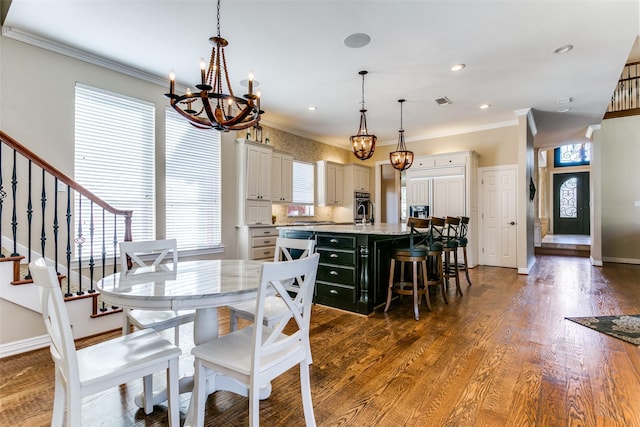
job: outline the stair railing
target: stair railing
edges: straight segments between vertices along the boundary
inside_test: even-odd
[[[67,280],[65,298],[72,299],[97,295],[95,285],[102,277],[117,271],[118,240],[132,241],[132,210],[116,209],[8,135],[0,129],[0,218],[0,237],[4,234],[3,223],[10,225],[12,248],[11,257],[24,258],[18,251],[18,241],[27,247],[27,258],[30,263],[33,253],[54,260],[58,275],[65,266],[59,262],[64,259],[68,279],[73,269],[77,271],[77,289],[72,294],[71,281]],[[33,245],[33,236],[39,229],[39,251]],[[29,272],[15,284],[31,282]],[[5,179],[10,177],[10,196],[4,188]],[[40,210],[33,208],[39,196]],[[10,208],[10,219],[5,217],[5,210]],[[94,298],[94,316],[98,309]],[[109,310],[103,305],[99,310],[103,312]],[[53,246],[47,244],[52,236]],[[83,279],[89,281],[88,285],[83,284]],[[53,193],[53,203],[48,202]],[[66,194],[60,198],[59,193]]]
[[[606,119],[610,118],[621,117],[640,114],[640,61],[627,63],[624,67],[620,78],[617,84],[604,117]]]

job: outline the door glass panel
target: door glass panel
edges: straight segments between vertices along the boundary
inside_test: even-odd
[[[560,207],[560,218],[577,218],[577,185],[578,179],[574,177],[569,179],[562,184],[560,188],[560,201],[559,199]]]

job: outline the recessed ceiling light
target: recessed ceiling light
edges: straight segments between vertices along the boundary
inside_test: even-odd
[[[556,103],[559,104],[564,104],[571,103],[572,101],[572,97],[566,97],[564,98],[560,98],[556,100]]]
[[[565,108],[562,108],[557,110],[558,113],[563,113],[571,111],[571,108],[567,108],[569,107]]]
[[[460,64],[456,64],[451,67],[451,71],[459,71],[465,68],[466,66],[465,64],[461,63]]]
[[[483,109],[487,109],[491,107],[491,105],[489,104],[483,104],[478,108]]]
[[[316,111],[317,109],[317,107],[312,105],[313,106],[309,106],[308,109],[308,111]]]
[[[369,35],[364,33],[355,33],[345,37],[344,42],[345,46],[351,48],[361,48],[369,44],[371,39]]]
[[[556,54],[563,54],[568,52],[572,50],[573,49],[573,45],[571,44],[566,44],[555,49],[554,52]]]

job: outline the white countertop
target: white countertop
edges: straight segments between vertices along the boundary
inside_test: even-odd
[[[318,225],[296,226],[288,226],[285,228],[305,231],[342,233],[355,234],[380,235],[406,235],[410,234],[410,228],[405,224],[377,223],[373,225],[355,225],[351,224],[347,225]]]

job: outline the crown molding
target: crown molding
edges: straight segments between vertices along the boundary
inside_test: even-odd
[[[2,26],[2,36],[59,54],[81,61],[117,72],[145,81],[162,86],[167,86],[168,82],[167,77],[162,77],[116,61],[111,60],[65,44],[54,41],[20,29],[8,26]]]

